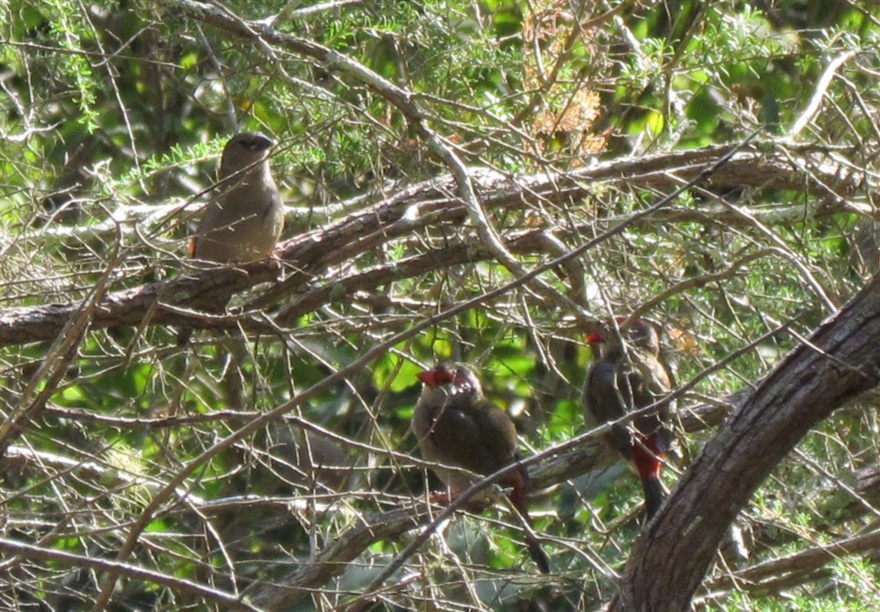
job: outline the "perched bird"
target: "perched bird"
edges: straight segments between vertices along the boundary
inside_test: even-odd
[[[283,228],[284,208],[280,193],[272,176],[268,160],[268,150],[275,143],[260,132],[243,132],[232,137],[226,144],[222,155],[219,175],[220,181],[219,194],[207,205],[196,234],[189,243],[189,254],[192,258],[217,263],[245,263],[269,257],[274,250]]]
[[[587,338],[594,351],[598,350],[599,358],[588,370],[583,392],[583,404],[587,425],[592,428],[621,419],[629,413],[657,404],[654,408],[626,423],[612,426],[604,438],[608,444],[628,461],[633,463],[641,479],[646,505],[646,520],[650,520],[658,510],[665,496],[660,479],[661,462],[672,443],[672,435],[667,427],[672,409],[670,402],[661,400],[671,387],[670,373],[659,357],[660,345],[657,330],[647,321],[637,319],[626,324],[625,317],[616,320],[622,327],[620,334],[611,326],[590,333]]]
[[[479,380],[466,366],[457,363],[445,362],[416,375],[425,385],[413,415],[412,426],[423,456],[426,460],[452,466],[458,466],[477,474],[488,475],[520,460],[515,427],[507,413],[484,396]],[[526,501],[528,478],[526,467],[522,467],[509,474],[501,483],[512,488],[508,498],[524,520],[530,524]],[[466,489],[477,480],[459,471],[437,467],[433,470],[454,495]],[[549,573],[549,559],[531,533],[525,533],[529,554],[543,573]]]
[[[219,264],[246,263],[271,257],[283,228],[284,218],[284,207],[281,195],[273,178],[268,160],[268,151],[274,142],[260,132],[244,132],[235,135],[225,145],[220,164],[218,193],[207,205],[195,235],[188,243],[189,256],[197,260]],[[192,332],[192,328],[182,328],[178,335],[177,346],[187,345]],[[214,304],[206,310],[221,311],[226,306]]]

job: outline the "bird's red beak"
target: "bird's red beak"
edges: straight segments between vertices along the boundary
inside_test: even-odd
[[[591,344],[598,343],[602,343],[606,342],[606,338],[600,333],[596,331],[591,331],[585,338],[586,342]],[[629,319],[629,317],[623,316],[617,316],[613,320],[619,326],[623,326]],[[612,319],[608,319],[604,324],[612,328]]]
[[[449,384],[456,381],[456,372],[449,368],[441,365],[432,369],[421,372],[416,375],[419,380],[431,387],[435,387]]]
[[[437,370],[427,370],[419,373],[416,376],[421,382],[431,387],[437,386],[438,383],[437,378]]]

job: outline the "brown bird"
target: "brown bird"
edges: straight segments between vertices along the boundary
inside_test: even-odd
[[[201,261],[219,264],[246,263],[271,257],[283,228],[284,218],[284,207],[281,195],[273,178],[268,160],[268,152],[274,142],[260,132],[245,132],[234,135],[225,145],[220,164],[218,194],[206,207],[195,236],[189,241],[188,250],[190,257]],[[192,328],[182,328],[178,335],[177,346],[186,346],[192,333]],[[205,310],[220,311],[226,306],[214,304]]]
[[[671,388],[671,376],[659,357],[660,345],[657,330],[648,322],[637,319],[626,324],[626,317],[616,320],[622,327],[620,335],[611,325],[588,335],[587,340],[600,357],[588,370],[583,392],[583,404],[587,425],[592,428],[621,419],[629,413],[657,404],[655,408],[624,424],[614,425],[604,437],[607,444],[635,466],[641,480],[646,504],[646,520],[650,520],[660,507],[665,496],[660,479],[662,461],[672,442],[671,433],[667,427],[672,407],[668,401],[658,403]]]
[[[507,413],[484,396],[479,380],[466,366],[457,363],[445,362],[416,375],[425,385],[413,415],[412,425],[423,456],[426,460],[452,466],[458,466],[477,474],[488,475],[520,460],[515,427]],[[531,525],[526,503],[528,476],[526,468],[522,466],[505,478],[501,483],[512,488],[508,498],[524,520]],[[455,470],[436,467],[432,469],[454,496],[471,486],[477,479]],[[529,554],[544,574],[549,572],[549,559],[533,535],[527,531],[526,538]],[[444,496],[435,496],[436,501]]]
[[[220,165],[220,190],[218,196],[207,205],[196,234],[189,243],[189,253],[192,258],[217,263],[245,263],[269,257],[273,252],[283,228],[284,208],[280,193],[272,176],[268,160],[268,151],[274,142],[260,132],[243,132],[232,137],[225,146]]]

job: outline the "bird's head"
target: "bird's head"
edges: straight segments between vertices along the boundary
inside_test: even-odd
[[[654,325],[643,319],[639,318],[631,320],[627,317],[616,317],[606,321],[595,328],[586,336],[586,340],[589,344],[603,346],[619,345],[619,339],[615,327],[620,330],[620,336],[629,346],[655,355],[659,354],[660,346],[659,336]]]
[[[222,154],[220,174],[221,179],[243,170],[266,159],[268,155],[269,149],[275,144],[270,138],[259,132],[242,132],[232,137],[225,146]]]
[[[431,369],[418,373],[417,377],[425,386],[423,393],[433,393],[440,392],[452,396],[459,396],[470,395],[477,399],[482,396],[481,384],[475,375],[463,364],[451,362],[441,362]]]

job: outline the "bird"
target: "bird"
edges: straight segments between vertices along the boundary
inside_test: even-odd
[[[278,263],[273,254],[284,226],[284,204],[279,190],[273,178],[268,160],[269,149],[275,144],[270,138],[259,132],[243,132],[235,135],[227,142],[222,153],[217,194],[206,207],[195,234],[188,243],[188,255],[199,263],[226,264],[248,263],[267,258]],[[193,330],[185,326],[179,332],[177,346],[186,346]],[[226,306],[213,304],[207,311],[221,311]]]
[[[640,318],[630,321],[623,317],[615,319],[617,327],[610,321],[590,333],[586,340],[600,357],[588,368],[582,396],[585,417],[588,427],[593,428],[621,419],[632,412],[654,406],[651,410],[634,418],[631,422],[613,425],[604,437],[605,442],[626,460],[635,466],[641,481],[645,500],[646,522],[650,521],[662,505],[665,495],[660,478],[662,462],[672,443],[672,435],[668,426],[673,408],[671,401],[662,400],[670,391],[672,380],[670,372],[661,359],[659,334],[652,324]]]
[[[189,242],[189,256],[194,259],[221,264],[253,262],[271,256],[282,232],[284,221],[284,207],[281,195],[272,175],[268,159],[268,151],[275,143],[261,132],[243,132],[235,135],[226,143],[222,154],[219,175],[220,183],[218,195],[207,205],[195,235]]]
[[[479,379],[466,365],[453,362],[441,362],[431,369],[418,373],[417,377],[424,385],[412,417],[412,427],[422,454],[427,461],[463,468],[476,474],[489,475],[520,460],[515,425],[507,413],[485,397]],[[518,469],[509,473],[501,483],[510,487],[509,500],[526,523],[531,524],[526,502],[528,479],[527,469],[520,465]],[[453,498],[479,480],[460,471],[436,466],[433,470],[450,491]],[[526,528],[526,540],[529,553],[542,573],[550,573],[549,559],[532,533]],[[433,501],[449,501],[449,496],[435,495]]]

